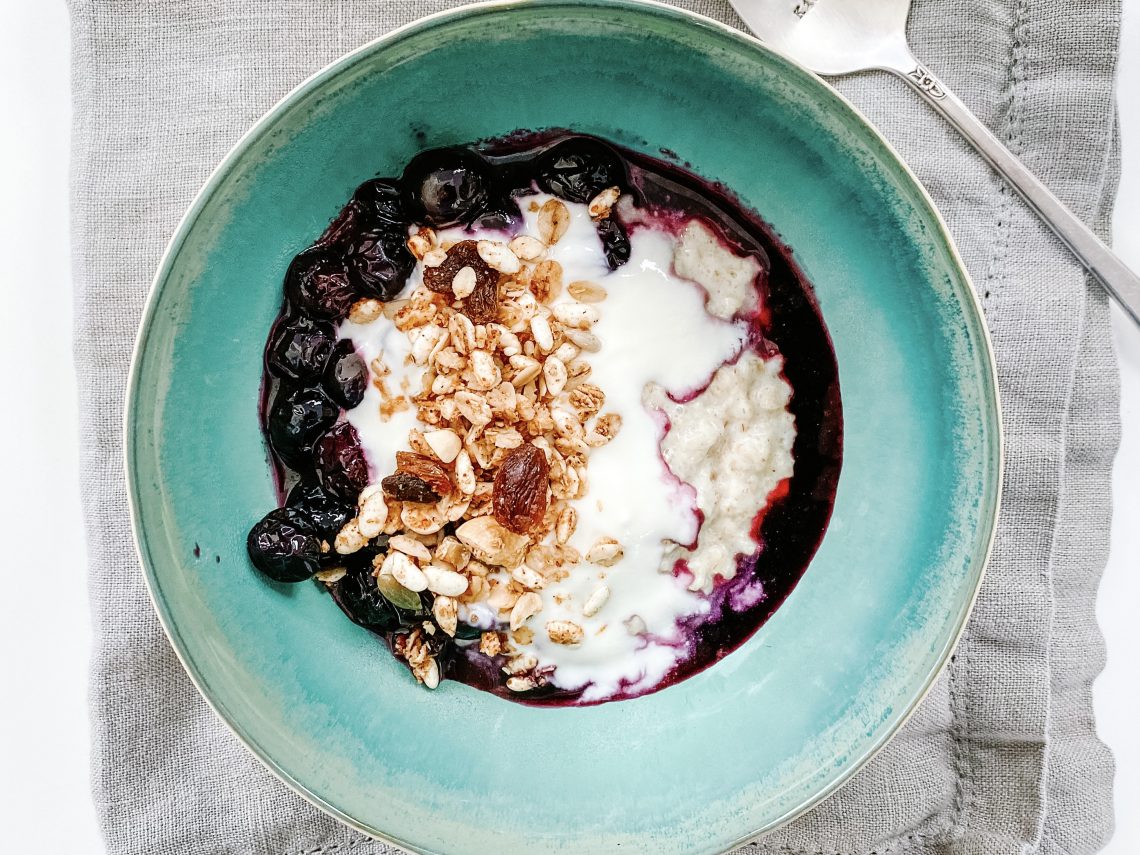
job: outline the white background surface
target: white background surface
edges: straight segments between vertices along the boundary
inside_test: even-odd
[[[71,343],[71,297],[68,231],[69,23],[63,0],[4,0],[0,18],[0,442],[6,473],[0,491],[0,569],[5,584],[0,606],[0,827],[4,852],[85,854],[103,852],[89,795],[86,671],[90,634],[77,473],[77,427]],[[1124,437],[1114,480],[1116,516],[1112,554],[1101,591],[1099,614],[1108,645],[1108,667],[1095,686],[1099,731],[1117,755],[1117,831],[1108,855],[1140,853],[1140,586],[1140,334],[1118,315],[1115,334],[1123,371]],[[1126,12],[1118,94],[1124,143],[1124,171],[1115,222],[1118,252],[1140,271],[1140,0],[1124,0]]]

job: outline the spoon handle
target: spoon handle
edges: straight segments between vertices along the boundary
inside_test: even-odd
[[[1140,278],[1117,256],[1016,157],[993,134],[940,80],[916,60],[911,67],[899,65],[888,69],[900,76],[948,120],[1009,183],[1063,241],[1077,258],[1119,304],[1135,323],[1140,324]]]

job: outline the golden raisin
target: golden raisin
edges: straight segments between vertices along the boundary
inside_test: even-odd
[[[494,517],[500,524],[519,534],[530,532],[542,525],[547,509],[547,496],[549,465],[545,455],[538,447],[528,443],[513,449],[503,462],[494,478],[492,500]]]

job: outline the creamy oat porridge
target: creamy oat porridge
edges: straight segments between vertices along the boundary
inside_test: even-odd
[[[823,534],[838,473],[841,423],[833,354],[806,283],[760,221],[742,214],[723,192],[664,162],[621,151],[592,138],[565,135],[425,153],[411,162],[400,182],[367,182],[316,245],[295,259],[286,281],[286,304],[268,342],[264,421],[287,501],[252,529],[249,550],[255,566],[281,582],[316,577],[353,621],[385,637],[416,680],[433,689],[445,677],[533,703],[589,703],[633,697],[683,679],[729,652],[755,630],[794,586]]]

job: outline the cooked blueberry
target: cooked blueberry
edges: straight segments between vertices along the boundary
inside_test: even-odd
[[[313,523],[320,536],[331,543],[339,531],[354,513],[354,506],[325,490],[320,484],[300,482],[290,491],[286,501],[287,506],[294,507],[306,514]]]
[[[345,205],[318,239],[315,246],[339,251],[343,242],[359,231],[374,225],[373,221],[365,207],[353,198]]]
[[[358,232],[346,237],[341,246],[351,266],[350,271],[355,285],[364,294],[386,300],[394,298],[404,287],[408,276],[415,265],[415,259],[408,250],[405,233],[388,226],[380,226]]]
[[[308,388],[298,388],[279,392],[269,412],[267,421],[270,441],[275,450],[287,463],[310,451],[315,441],[334,424],[340,410],[320,389]]]
[[[373,560],[382,550],[371,547],[366,548],[347,557],[343,563],[347,572],[343,577],[331,586],[331,593],[338,605],[351,620],[359,625],[376,632],[388,632],[420,622],[428,615],[428,604],[421,598],[421,606],[415,610],[397,607],[382,594],[373,573]]]
[[[273,510],[252,528],[247,539],[247,551],[254,566],[268,577],[279,582],[298,582],[310,578],[320,567],[321,545],[317,530],[308,516],[298,509],[286,507]]]
[[[538,185],[545,191],[569,201],[583,203],[588,202],[603,189],[612,186],[624,186],[626,182],[621,160],[615,151],[602,142],[588,138],[574,138],[558,144],[541,157],[538,166]]]
[[[399,187],[393,179],[374,179],[359,186],[355,192],[354,199],[372,220],[379,223],[406,229],[407,219]]]
[[[627,231],[621,223],[614,218],[610,217],[598,221],[596,228],[602,243],[604,255],[610,268],[616,269],[628,262],[631,254],[631,246]]]
[[[477,218],[473,224],[476,228],[492,230],[499,230],[511,233],[518,231],[523,223],[523,219],[517,204],[512,199],[497,204]]]
[[[490,180],[488,165],[479,157],[466,149],[444,148],[424,152],[412,159],[405,169],[401,180],[406,208],[414,221],[440,227],[471,223],[488,207]]]
[[[347,422],[341,422],[336,424],[317,441],[314,448],[318,473],[322,484],[329,491],[353,502],[368,483],[369,477],[368,465],[355,428]]]
[[[408,224],[398,186],[391,179],[376,179],[360,185],[355,192],[353,199],[348,202],[318,240],[317,245],[342,253],[345,244],[352,242],[357,235],[367,231],[379,229],[402,235],[406,234]]]
[[[331,594],[339,607],[353,622],[365,628],[378,632],[387,632],[397,629],[401,624],[401,618],[397,609],[381,595],[372,572],[372,567],[370,562],[359,567],[349,569],[345,576],[331,586]]]
[[[332,350],[336,336],[334,327],[329,323],[302,316],[279,318],[271,333],[266,355],[267,368],[276,376],[302,382],[313,380],[321,376]]]
[[[363,359],[359,356],[350,340],[342,338],[335,346],[324,373],[323,386],[328,395],[338,404],[347,409],[351,409],[359,405],[363,399],[368,383],[368,369]]]
[[[328,251],[311,250],[296,257],[290,266],[286,277],[285,292],[290,302],[302,312],[313,317],[334,320],[342,320],[358,297],[349,275],[349,265],[345,260]]]

